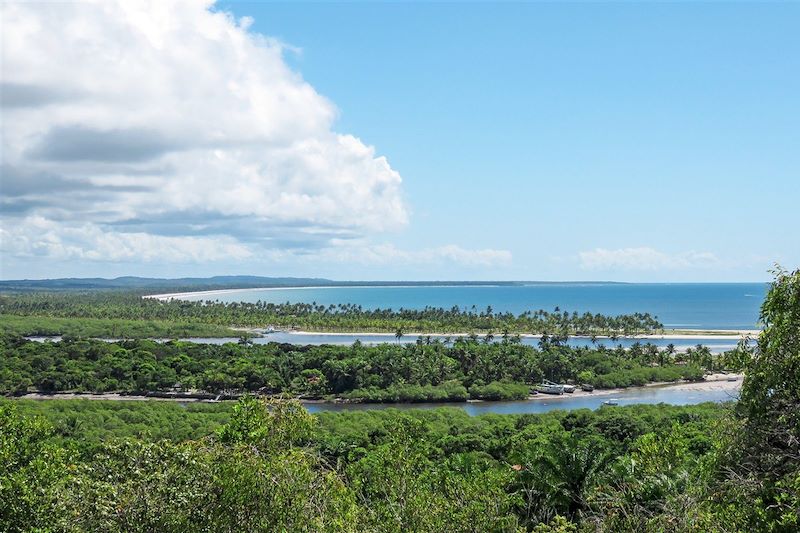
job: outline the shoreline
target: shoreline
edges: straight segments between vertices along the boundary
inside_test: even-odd
[[[389,288],[446,287],[451,288],[468,286],[471,287],[499,287],[504,286],[491,283],[486,284],[464,285],[450,285],[446,284],[442,285],[332,285],[310,286],[282,286],[221,289],[215,289],[200,291],[193,291],[147,295],[142,296],[142,298],[154,298],[160,300],[164,300],[181,299],[181,297],[192,297],[202,295],[228,294],[233,293],[251,291],[303,290],[324,289],[377,288]]]
[[[708,392],[719,390],[738,390],[742,385],[743,374],[718,374],[710,374],[702,381],[655,382],[635,387],[607,389],[597,389],[591,393],[577,389],[574,393],[566,393],[562,395],[541,394],[531,395],[525,400],[512,400],[516,402],[552,400],[556,401],[582,397],[609,396],[657,388],[668,388],[672,390]],[[82,399],[94,401],[98,400],[115,401],[165,401],[189,403],[216,403],[233,402],[237,399],[226,399],[216,400],[205,397],[169,397],[138,395],[130,395],[119,393],[85,393],[67,392],[48,394],[37,392],[2,397],[11,400],[21,399],[40,401]],[[303,405],[317,405],[321,404],[340,405],[360,405],[374,402],[348,402],[340,400],[300,400]],[[506,401],[468,400],[464,402],[436,402],[445,406],[477,403],[484,404],[499,404],[510,403]],[[377,402],[382,405],[394,405],[413,406],[415,402],[398,403],[390,402]],[[736,377],[736,381],[729,381],[728,377]],[[204,393],[201,395],[210,396]]]
[[[682,380],[674,382],[652,382],[644,385],[625,388],[599,389],[589,392],[577,389],[572,393],[566,393],[562,395],[556,395],[541,393],[529,396],[528,400],[532,401],[545,400],[552,400],[556,401],[579,397],[612,396],[618,394],[623,394],[643,390],[663,388],[680,391],[691,391],[708,392],[718,390],[735,390],[740,389],[744,375],[735,373],[724,374],[716,373],[706,376],[704,380],[695,382]],[[736,381],[729,381],[728,377],[736,377]]]

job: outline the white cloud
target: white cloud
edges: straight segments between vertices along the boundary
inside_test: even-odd
[[[354,136],[333,131],[337,108],[285,64],[283,44],[247,30],[252,21],[209,10],[213,3],[193,1],[101,1],[2,4],[3,175],[2,202],[3,246],[7,253],[117,261],[123,259],[194,261],[280,255],[284,249],[326,250],[342,239],[361,239],[406,225],[408,216],[401,189],[401,176],[371,147]]]
[[[655,271],[662,270],[676,270],[717,266],[719,262],[716,256],[712,253],[691,251],[673,254],[665,253],[649,247],[610,249],[599,248],[589,251],[580,252],[579,255],[581,268],[589,270],[613,270],[617,269],[626,270]]]
[[[169,237],[137,232],[124,233],[104,231],[92,224],[65,227],[40,217],[32,217],[22,224],[8,230],[0,228],[0,251],[19,257],[46,257],[52,259],[67,260],[76,259],[92,261],[123,261],[146,262],[158,261],[175,262],[199,262],[246,259],[252,257],[253,252],[230,237]]]
[[[333,263],[372,266],[421,266],[455,264],[467,267],[498,267],[510,264],[512,257],[509,251],[492,249],[467,249],[454,245],[449,245],[418,250],[402,250],[391,244],[373,244],[360,240],[332,240],[330,245],[311,250],[297,249],[259,249],[255,246],[244,244],[228,236],[176,237],[149,234],[142,232],[120,232],[105,230],[92,223],[65,225],[40,217],[23,218],[22,223],[6,229],[0,227],[0,253],[21,258],[47,258],[65,260],[148,263],[159,262],[220,262],[284,264],[299,260],[323,265]]]

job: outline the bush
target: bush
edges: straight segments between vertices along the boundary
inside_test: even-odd
[[[526,384],[494,381],[486,385],[482,386],[475,385],[469,389],[470,397],[474,399],[501,401],[526,399],[529,395],[530,387]]]
[[[366,402],[379,403],[383,402],[406,403],[433,402],[465,402],[468,396],[466,388],[458,382],[448,382],[437,386],[429,385],[393,385],[385,389],[374,388],[356,389],[344,395],[345,399]]]

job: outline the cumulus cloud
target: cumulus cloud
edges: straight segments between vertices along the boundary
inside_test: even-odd
[[[610,249],[599,248],[579,253],[581,267],[588,270],[637,270],[642,271],[675,270],[716,266],[719,262],[716,256],[708,252],[698,252],[692,251],[670,254],[647,247]]]
[[[355,136],[334,131],[337,108],[285,64],[285,45],[247,30],[250,22],[213,9],[213,2],[191,1],[3,3],[2,62],[2,244],[4,252],[21,256],[41,255],[99,260],[147,260],[202,261],[228,258],[267,257],[337,248],[338,244],[406,226],[408,214],[402,195],[401,176],[376,150]],[[437,253],[474,261],[472,252],[451,248]],[[474,257],[488,257],[481,250]]]

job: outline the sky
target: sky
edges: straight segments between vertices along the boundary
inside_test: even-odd
[[[2,179],[0,183],[0,279],[137,275],[165,277],[243,274],[370,280],[597,280],[660,282],[767,280],[772,265],[800,266],[800,3],[351,3],[137,2],[90,1],[78,3],[2,3]]]

